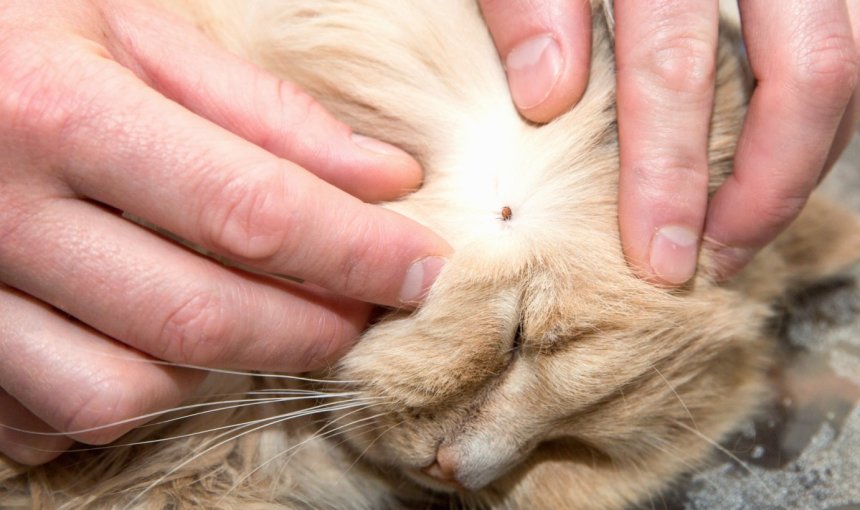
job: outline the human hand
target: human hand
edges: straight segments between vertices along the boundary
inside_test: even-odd
[[[408,154],[377,141],[355,136],[294,85],[281,82],[211,44],[193,28],[144,3],[126,0],[44,0],[6,3],[0,13],[0,423],[20,429],[69,433],[56,436],[36,436],[0,426],[0,451],[21,463],[44,463],[77,440],[89,443],[109,442],[139,422],[103,426],[173,406],[189,394],[202,377],[200,370],[150,363],[152,357],[183,364],[298,372],[321,366],[337,357],[363,328],[371,307],[362,301],[398,306],[418,300],[439,271],[449,246],[430,231],[401,216],[363,202],[392,198],[420,184],[421,168]],[[121,217],[124,210],[223,256],[264,271],[302,278],[316,285],[291,284],[230,269],[195,254]]]
[[[615,0],[618,119],[620,148],[619,223],[624,254],[636,272],[648,280],[671,286],[682,284],[694,275],[702,234],[717,252],[718,276],[726,279],[741,269],[761,247],[770,242],[798,215],[810,193],[850,140],[860,111],[857,89],[860,36],[860,2],[840,0],[775,2],[756,0],[741,3],[742,27],[751,67],[757,81],[737,148],[733,174],[708,203],[707,138],[713,99],[718,18],[718,1],[652,3]],[[591,40],[589,1],[510,2],[483,0],[479,1],[501,56],[505,59],[512,96],[522,116],[543,123],[565,111],[579,99],[585,87]]]

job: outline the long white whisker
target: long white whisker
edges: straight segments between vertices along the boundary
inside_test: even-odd
[[[272,394],[283,395],[326,395],[331,394],[325,391],[302,389],[292,389],[270,388],[265,389],[251,390],[241,393],[245,395],[268,395]],[[337,392],[340,393],[346,393],[359,394],[359,392]]]
[[[376,436],[356,457],[356,458],[348,467],[345,471],[347,474],[355,465],[367,452],[383,435],[405,422],[405,420],[402,420],[388,427]]]
[[[289,413],[284,413],[273,416],[245,422],[238,425],[252,425],[275,419],[280,423],[290,419],[309,416],[315,414],[323,413],[352,407],[356,404],[366,404],[370,397],[359,399],[351,399],[333,402],[328,402]],[[131,444],[146,444],[152,442],[159,442],[193,436],[208,432],[212,432],[236,426],[235,424],[215,428],[200,432],[196,432],[167,438],[162,438]]]
[[[237,480],[229,490],[217,501],[215,506],[219,506],[224,499],[244,481],[258,471],[284,455],[300,448],[312,440],[328,438],[347,431],[356,429],[368,425],[366,424],[356,428],[356,424],[374,419],[388,413],[382,412],[371,416],[356,420],[328,431],[322,434],[318,431],[306,439],[276,454],[260,464]],[[369,405],[352,411],[340,417],[341,418],[372,407],[373,403]],[[333,422],[329,422],[320,429],[321,431]],[[350,428],[344,431],[348,427]]]
[[[265,388],[253,390],[240,391],[225,393],[208,393],[204,395],[196,396],[191,396],[189,400],[210,401],[214,398],[231,397],[238,397],[250,395],[291,395],[326,394],[325,391],[314,390],[294,388]]]
[[[315,406],[290,413],[284,413],[271,417],[262,418],[243,423],[238,425],[251,425],[264,422],[269,420],[276,419],[280,422],[286,421],[290,419],[307,416],[318,413],[329,412],[334,409],[340,409],[344,405],[351,405],[355,403],[365,403],[366,399],[352,399],[334,402],[328,402]],[[115,446],[127,446],[147,444],[168,441],[221,430],[229,428],[235,428],[237,424],[232,424],[186,434],[144,441],[133,443],[129,443]]]
[[[289,412],[271,417],[262,418],[238,424],[230,424],[203,430],[188,433],[153,439],[131,442],[117,443],[101,446],[93,446],[84,448],[61,450],[68,452],[82,452],[112,449],[131,446],[137,446],[172,441],[228,429],[233,429],[240,426],[251,425],[264,422],[269,420],[282,418],[289,419]],[[360,401],[359,400],[347,400],[335,402],[330,402],[309,408],[301,410],[302,416],[317,413],[329,412],[333,406]],[[194,415],[190,415],[179,418],[180,420]],[[53,451],[49,450],[36,449],[39,451]],[[239,406],[231,406],[234,408]]]
[[[375,402],[363,408],[359,408],[336,417],[322,426],[310,437],[301,443],[275,455],[274,457],[267,460],[264,465],[278,458],[296,448],[299,448],[312,439],[333,437],[339,434],[344,434],[349,431],[354,431],[363,428],[373,423],[365,423],[359,426],[354,426],[348,429],[346,428],[361,422],[374,419],[387,413],[379,413],[363,419],[354,421],[321,434],[321,432],[335,423],[354,414],[370,408],[375,405],[386,403],[386,401],[380,397],[376,397],[381,402]],[[284,463],[282,469],[286,469],[293,455],[297,454],[299,450],[297,449]],[[226,493],[224,497],[237,487],[240,480]],[[243,480],[252,474],[256,469],[243,478]],[[258,469],[263,466],[258,466]],[[274,500],[274,493],[272,497]]]
[[[233,402],[227,401],[213,402],[212,405],[229,404],[237,404],[214,409],[210,409],[173,418],[142,425],[141,427],[149,427],[186,419],[201,415],[252,406],[262,405],[270,403],[282,403],[306,400],[322,400],[327,399],[353,397],[357,393],[334,393],[330,394],[323,394],[296,396],[278,397],[270,397],[266,398],[237,400]],[[184,410],[181,408],[171,409],[170,412],[175,412],[179,410]]]
[[[76,430],[60,432],[45,432],[23,429],[0,423],[0,427],[18,432],[32,435],[52,437],[57,436],[65,436],[85,433],[102,430],[116,426],[156,417],[164,414],[199,408],[209,407],[226,404],[240,404],[238,405],[208,410],[140,425],[138,428],[151,427],[200,415],[241,407],[300,400],[345,397],[357,395],[354,393],[337,393],[331,394],[321,393],[321,394],[296,397],[271,397],[256,399],[240,399],[229,401],[219,401],[190,404],[144,414],[94,427]]]
[[[771,490],[771,489],[760,475],[757,474],[749,465],[726,448],[721,445],[717,442],[701,433],[701,432],[679,421],[674,421],[677,425],[681,426],[694,434],[736,462],[760,483],[764,489]]]
[[[294,381],[319,383],[324,384],[355,384],[359,382],[357,381],[318,379],[277,373],[268,373],[234,370],[210,368],[191,364],[177,363],[160,360],[147,360],[145,361],[153,364],[198,370],[203,371],[222,374],[244,376],[259,378],[269,378],[282,379]]]
[[[698,466],[692,464],[688,461],[684,459],[682,455],[684,452],[679,450],[679,448],[667,441],[661,440],[657,438],[653,438],[646,443],[659,451],[670,455],[683,464],[692,472],[699,472],[700,470]],[[714,488],[718,488],[716,484],[709,480],[705,481]],[[637,470],[641,471],[637,466]]]
[[[311,382],[325,384],[355,384],[359,381],[352,381],[328,379],[320,379],[297,376],[280,373],[268,373],[249,371],[236,370],[212,368],[186,363],[173,362],[151,358],[144,358],[106,353],[101,351],[91,350],[94,355],[131,362],[190,369],[221,374],[245,376],[257,378],[268,378],[285,379],[295,381]]]
[[[678,447],[667,441],[654,437],[652,437],[644,442],[659,451],[666,453],[673,456],[677,460],[686,466],[690,471],[694,471],[698,468],[680,455],[683,453]]]
[[[651,363],[651,366],[655,372],[656,372],[666,385],[670,389],[686,412],[694,428],[699,429],[692,414],[690,410],[686,404],[680,396],[676,390],[669,382],[655,365]]]
[[[259,420],[238,426],[234,430],[245,428],[261,421],[268,421],[268,422],[232,436],[220,441],[217,440],[222,437],[230,434],[232,430],[218,435],[207,443],[207,445],[217,441],[218,442],[211,446],[203,445],[202,449],[164,474],[135,496],[124,508],[130,508],[144,495],[171,475],[180,469],[201,456],[229,442],[261,429],[295,418],[311,414],[315,414],[322,411],[308,412],[306,409],[298,412],[287,413],[286,417],[278,416],[272,418]],[[367,405],[365,402],[353,402],[346,404],[340,404],[340,407],[334,405],[325,410],[331,411]]]
[[[620,384],[615,374],[610,374],[613,378],[616,386],[621,396],[624,406],[625,413],[629,416],[632,414],[631,409],[629,402],[626,397],[626,395],[623,389],[623,384]]]
[[[61,450],[53,450],[34,447],[28,447],[36,451],[56,453],[69,452],[85,452],[114,449],[118,448],[143,445],[171,441],[203,434],[229,429],[233,429],[244,426],[248,426],[267,421],[281,418],[290,419],[289,413],[273,416],[237,424],[231,424],[193,432],[189,433],[154,439],[132,442],[116,443],[100,446],[90,446],[83,448],[77,448]],[[317,413],[328,412],[333,406],[351,402],[356,402],[359,400],[344,400],[346,401],[330,402],[309,408],[301,410],[302,416]],[[190,415],[177,418],[182,419],[190,417]]]

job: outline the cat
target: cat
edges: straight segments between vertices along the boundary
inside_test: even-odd
[[[390,311],[331,369],[299,378],[213,372],[199,395],[228,410],[197,403],[130,433],[114,447],[71,453],[48,465],[28,470],[0,462],[0,500],[3,504],[51,508],[280,508],[375,509],[452,507],[514,509],[621,509],[646,500],[707,459],[716,444],[769,397],[767,372],[775,361],[768,325],[774,314],[771,304],[795,286],[831,275],[860,255],[859,220],[835,206],[813,197],[800,219],[729,283],[714,282],[712,254],[703,250],[696,278],[680,290],[667,290],[638,279],[624,261],[617,228],[618,145],[615,121],[612,13],[608,2],[593,2],[594,32],[590,84],[576,107],[546,125],[531,124],[518,115],[510,99],[503,68],[475,1],[455,0],[394,2],[383,0],[161,0],[228,49],[303,87],[358,132],[403,147],[419,160],[427,173],[420,191],[385,206],[435,229],[455,248],[454,254],[418,311]],[[735,27],[722,24],[717,62],[717,84],[709,147],[712,191],[728,176],[749,90]]]

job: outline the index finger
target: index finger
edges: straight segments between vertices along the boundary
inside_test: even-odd
[[[96,58],[85,63],[87,87],[76,82],[47,84],[60,89],[45,94],[64,94],[76,101],[59,114],[65,127],[59,139],[47,137],[36,142],[65,148],[53,164],[64,171],[64,177],[77,193],[135,214],[205,248],[261,270],[306,279],[342,295],[395,307],[418,300],[441,268],[441,259],[450,249],[444,241],[428,229],[400,215],[362,202],[296,165],[279,158],[162,97],[114,62]]]

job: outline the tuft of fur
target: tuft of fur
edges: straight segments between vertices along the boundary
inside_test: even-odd
[[[231,50],[300,85],[359,132],[404,147],[418,158],[426,170],[423,188],[401,201],[385,205],[442,233],[456,251],[419,311],[393,312],[371,328],[338,365],[320,376],[327,383],[215,375],[201,395],[215,401],[222,392],[286,390],[319,392],[319,400],[281,402],[192,417],[132,432],[122,443],[213,430],[164,442],[77,453],[25,473],[0,459],[0,500],[40,508],[119,507],[164,508],[393,508],[452,504],[470,508],[623,508],[665,488],[678,475],[701,464],[718,442],[766,398],[772,347],[766,329],[771,303],[794,285],[831,274],[860,254],[857,219],[815,199],[796,223],[732,282],[718,286],[704,269],[687,288],[670,292],[638,280],[625,263],[617,233],[617,148],[610,2],[596,2],[592,67],[588,89],[578,105],[548,125],[537,126],[521,119],[510,100],[502,67],[475,2],[468,0],[393,2],[385,0],[162,0]],[[729,172],[747,97],[744,69],[732,27],[725,26],[720,39],[716,95],[709,147],[713,189]],[[277,422],[284,413],[308,411],[334,392],[350,392],[324,413]],[[427,474],[444,457],[460,488]],[[224,427],[244,423],[247,434],[230,441]],[[701,267],[709,267],[709,253],[702,253]],[[506,206],[511,218],[499,217]]]

